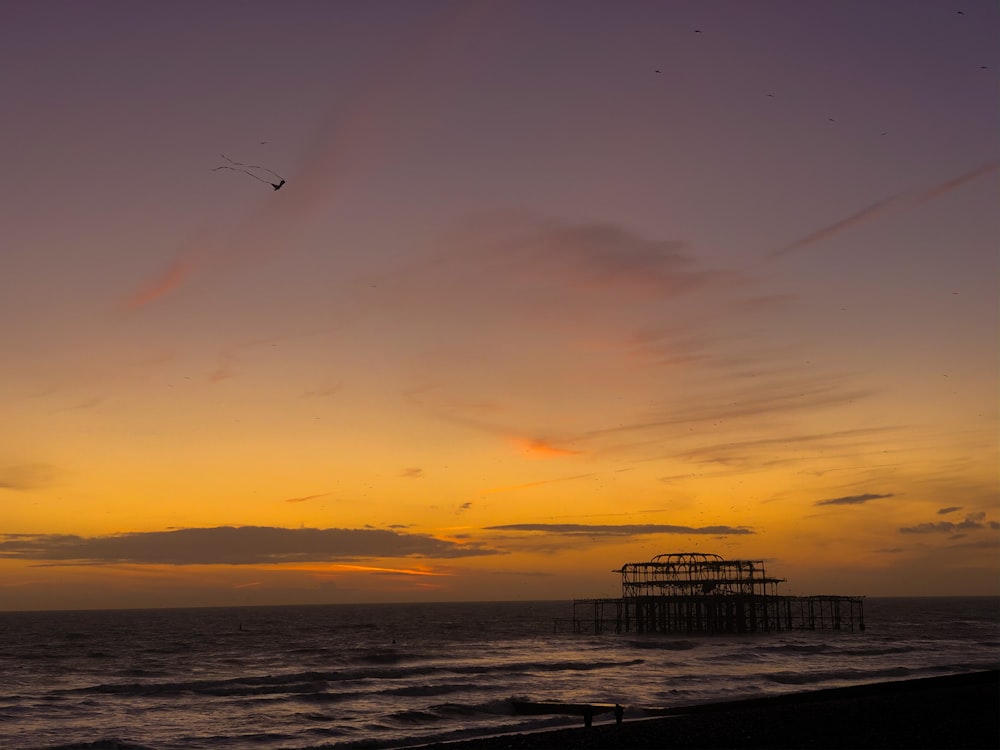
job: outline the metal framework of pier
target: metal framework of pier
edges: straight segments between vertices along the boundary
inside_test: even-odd
[[[863,597],[834,595],[786,596],[777,594],[777,586],[786,580],[767,576],[762,561],[726,560],[717,555],[702,553],[673,553],[655,556],[650,562],[625,564],[617,571],[622,577],[622,594],[620,598],[578,599],[574,601],[572,620],[556,620],[556,630],[569,624],[575,633],[748,633],[793,630],[864,630]]]

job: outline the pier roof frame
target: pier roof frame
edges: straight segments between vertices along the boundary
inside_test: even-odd
[[[782,583],[785,579],[766,576],[763,560],[727,560],[716,554],[693,552],[658,554],[648,562],[623,564],[619,571],[622,576],[622,596],[628,598],[671,595],[677,596],[733,595],[774,596],[777,592],[777,584]]]

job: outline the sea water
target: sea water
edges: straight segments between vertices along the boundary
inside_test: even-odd
[[[62,748],[85,742],[108,748],[150,748],[154,750],[321,748],[391,748],[498,733],[577,725],[580,717],[519,715],[517,702],[621,703],[628,718],[648,715],[660,708],[790,692],[998,668],[1000,661],[1000,598],[865,599],[865,631],[800,631],[747,635],[578,635],[555,631],[554,620],[572,616],[572,602],[451,603],[0,613],[0,749]]]

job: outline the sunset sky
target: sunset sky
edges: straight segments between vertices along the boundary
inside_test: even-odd
[[[0,5],[0,89],[4,92],[0,167],[0,610],[617,596],[620,565],[668,552],[705,552],[764,562],[789,594],[924,595],[1000,594],[1000,251],[1000,5],[989,0],[600,0],[375,0],[371,2],[7,2]]]

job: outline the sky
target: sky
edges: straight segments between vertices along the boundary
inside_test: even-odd
[[[762,561],[785,593],[896,596],[1000,594],[1000,252],[1000,100],[1000,5],[986,0],[629,0],[447,0],[348,2],[7,2],[0,5],[0,85],[4,98],[0,165],[0,610],[316,603],[589,598],[620,594],[619,566],[678,551]]]

